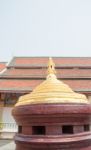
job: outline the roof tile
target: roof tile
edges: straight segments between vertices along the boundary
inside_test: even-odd
[[[90,66],[91,68],[91,57],[53,57],[54,63],[55,61],[56,66]],[[48,57],[16,57],[10,62],[9,66],[39,66],[43,65],[42,66],[47,64],[48,60]]]

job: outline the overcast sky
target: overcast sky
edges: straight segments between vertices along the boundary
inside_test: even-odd
[[[6,61],[10,60],[13,56],[91,56],[91,0],[0,0],[0,61]]]

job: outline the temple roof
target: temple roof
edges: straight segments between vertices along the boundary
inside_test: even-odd
[[[15,91],[20,92],[29,92],[29,87],[30,89],[30,91],[45,79],[46,77],[47,72],[46,71],[47,67],[47,63],[48,57],[14,57],[8,65],[7,67],[0,76],[0,91],[6,92],[11,92]],[[65,83],[69,85],[72,89],[76,91],[87,92],[91,92],[91,57],[69,57],[55,57],[53,59],[56,65],[55,68],[56,66],[57,75],[58,79],[60,79]],[[23,91],[22,88],[22,83],[23,85]],[[19,65],[18,66],[18,67],[15,66]],[[4,65],[5,67],[5,62]],[[78,63],[78,67],[77,65]],[[73,65],[75,66],[72,66]]]
[[[45,68],[48,61],[48,57],[14,57],[8,65],[8,67],[13,67],[11,66],[18,67],[27,67],[25,68],[30,67],[41,67],[45,66]],[[56,65],[56,67],[70,67],[74,66],[85,67],[90,67],[91,69],[91,57],[53,57],[53,59]]]
[[[36,80],[33,79],[29,80],[24,79],[18,80],[20,79],[13,79],[15,80],[11,79],[0,79],[0,91],[1,91],[5,92],[9,90],[10,91],[16,91],[14,90],[18,91],[19,89],[19,92],[22,91],[23,88],[23,91],[28,93],[28,92],[33,90],[33,88],[34,88],[44,80],[38,80],[40,79]],[[69,85],[70,85],[71,88],[75,91],[87,92],[91,92],[91,81],[90,79],[88,80],[62,80],[63,82]]]
[[[38,69],[39,68],[33,69],[34,68],[29,69],[25,69],[21,68],[23,69],[19,68],[21,69],[10,68],[10,69],[5,70],[1,76],[0,74],[0,77],[5,78],[31,78],[29,79],[34,78],[43,78],[43,80],[46,76],[46,68]],[[64,69],[60,68],[62,69],[56,69],[57,71],[57,77],[60,78],[69,78],[67,79],[73,78],[77,79],[82,78],[91,78],[91,69],[87,69],[83,68],[84,69],[74,68],[70,69],[66,68],[68,69]]]

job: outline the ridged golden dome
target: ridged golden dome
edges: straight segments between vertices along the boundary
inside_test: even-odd
[[[16,106],[30,104],[40,104],[57,103],[84,103],[82,104],[86,103],[89,103],[88,100],[85,95],[81,94],[79,94],[73,91],[69,86],[65,84],[61,81],[57,79],[55,73],[56,73],[55,69],[55,65],[50,57],[48,65],[48,75],[45,81],[43,82],[34,89],[33,92],[30,93],[20,97],[18,103],[17,102]]]

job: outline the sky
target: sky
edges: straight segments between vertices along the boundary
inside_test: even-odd
[[[0,0],[0,61],[9,61],[12,57],[17,56],[54,56],[67,57],[72,56],[76,57],[78,56],[83,57],[87,56],[85,57],[91,56],[91,0]]]

